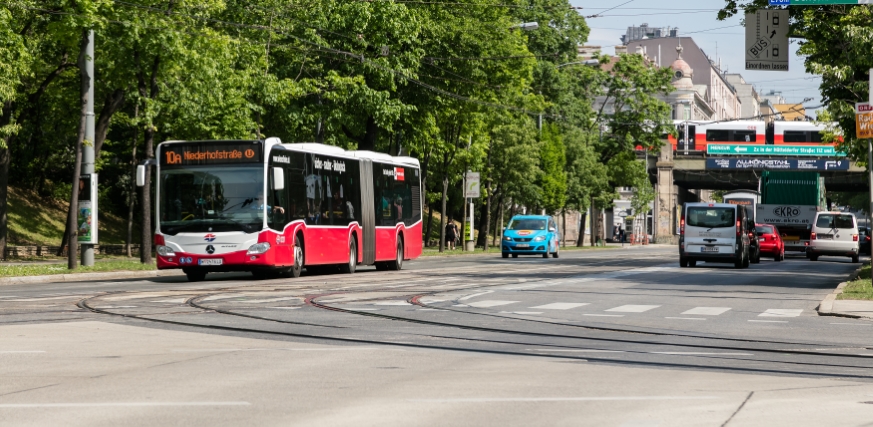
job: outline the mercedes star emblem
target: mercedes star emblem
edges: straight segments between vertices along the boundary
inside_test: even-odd
[[[215,251],[215,247],[214,249],[213,245],[208,245],[206,248],[207,253],[209,254],[213,254]]]

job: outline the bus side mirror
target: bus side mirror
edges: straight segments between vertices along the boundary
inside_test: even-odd
[[[272,167],[272,190],[284,190],[284,169],[277,167]]]
[[[136,185],[139,187],[143,187],[145,184],[146,169],[144,165],[138,165],[136,171]]]

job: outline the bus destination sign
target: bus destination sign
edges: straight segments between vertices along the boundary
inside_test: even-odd
[[[233,142],[185,143],[176,143],[161,145],[160,164],[164,166],[182,166],[243,163],[262,163],[262,144],[242,141]]]

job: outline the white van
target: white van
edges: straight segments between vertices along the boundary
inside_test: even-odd
[[[685,205],[680,225],[680,266],[685,267],[689,266],[694,267],[698,261],[734,263],[735,268],[748,268],[750,260],[749,255],[750,240],[749,233],[754,231],[748,229],[750,223],[745,206],[723,203],[689,203]]]
[[[817,261],[819,256],[823,255],[851,257],[853,263],[859,263],[859,232],[856,218],[853,213],[839,212],[818,212],[811,227],[810,240],[806,253],[808,258],[813,261]]]

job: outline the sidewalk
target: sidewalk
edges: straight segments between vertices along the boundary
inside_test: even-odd
[[[849,277],[847,281],[840,283],[834,291],[823,299],[817,308],[819,315],[847,317],[873,320],[873,301],[869,300],[836,300],[837,296],[841,294],[848,283],[856,278],[861,269],[859,268]]]

